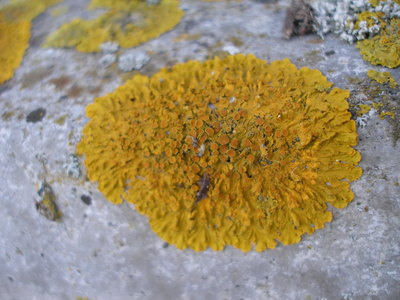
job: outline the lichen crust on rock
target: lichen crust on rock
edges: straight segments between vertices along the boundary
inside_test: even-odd
[[[95,52],[100,51],[103,43],[111,42],[115,43],[124,48],[128,48],[136,46],[149,40],[155,38],[172,29],[179,23],[183,15],[183,11],[179,7],[179,0],[164,0],[156,5],[149,5],[143,0],[92,0],[89,5],[89,9],[104,8],[108,9],[106,12],[95,19],[87,20],[77,18],[65,24],[48,36],[44,44],[45,47],[59,47],[74,48],[81,52]]]
[[[373,38],[360,41],[357,42],[357,48],[359,48],[362,55],[364,59],[368,61],[374,65],[382,65],[386,67],[393,68],[397,68],[400,64],[400,18],[395,18],[390,21],[390,25],[386,26],[382,32],[378,35],[374,36]]]
[[[385,84],[387,83],[391,88],[395,88],[399,85],[398,84],[393,77],[389,72],[381,72],[373,70],[369,70],[368,69],[367,76],[373,80],[377,81],[378,83]]]
[[[13,77],[14,71],[21,63],[25,52],[28,47],[30,35],[30,31],[31,25],[29,21],[11,22],[6,22],[0,11],[0,63],[1,67],[0,76],[0,84]]]
[[[204,62],[192,61],[163,69],[151,77],[137,75],[110,94],[98,98],[85,109],[89,121],[83,131],[83,136],[77,147],[77,153],[86,156],[84,161],[90,181],[98,181],[99,190],[113,203],[120,203],[124,200],[134,204],[137,210],[148,217],[152,228],[161,238],[181,249],[190,248],[199,251],[207,249],[221,250],[228,244],[247,252],[254,247],[258,251],[276,247],[278,241],[285,245],[299,242],[304,233],[311,234],[333,218],[326,203],[338,208],[344,208],[354,198],[349,184],[361,176],[362,170],[357,165],[362,156],[353,147],[357,142],[356,126],[348,109],[348,91],[336,88],[318,71],[305,68],[298,69],[287,59],[269,63],[252,55],[237,54],[221,59],[217,57]]]

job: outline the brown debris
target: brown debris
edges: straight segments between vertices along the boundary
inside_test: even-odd
[[[196,203],[197,203],[203,199],[207,198],[208,196],[208,192],[210,185],[210,179],[208,174],[204,174],[198,183],[200,188],[196,196]]]
[[[299,35],[303,35],[314,32],[313,23],[314,16],[313,11],[310,5],[306,4],[303,0],[293,0],[290,7],[287,9],[286,14],[284,26],[284,30],[283,34],[285,39],[288,39],[293,36]]]

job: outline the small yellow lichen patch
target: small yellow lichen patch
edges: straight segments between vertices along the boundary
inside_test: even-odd
[[[395,113],[393,112],[382,112],[379,114],[379,118],[383,120],[385,117],[386,116],[390,116],[393,120],[395,117]]]
[[[105,42],[111,41],[116,42],[122,47],[128,48],[136,46],[160,35],[170,30],[179,23],[183,13],[179,8],[179,0],[163,0],[157,5],[147,5],[145,1],[141,0],[120,0],[116,1],[102,0],[93,0],[90,4],[89,8],[108,8],[108,11],[94,20],[89,20],[75,19],[68,23],[63,25],[46,39],[44,46],[49,47],[75,47],[78,51],[85,52],[95,52],[100,50],[100,45]]]
[[[368,77],[382,84],[388,83],[391,88],[396,88],[398,84],[389,72],[380,72],[373,70],[368,70],[368,74],[367,72]]]
[[[369,1],[372,5],[373,6],[375,7],[379,4],[380,0],[369,0]]]
[[[189,247],[197,251],[210,247],[215,250],[222,250],[225,245],[231,245],[247,252],[254,247],[258,251],[276,247],[277,240],[286,245],[299,242],[304,233],[312,233],[331,220],[333,215],[327,210],[327,202],[338,208],[344,207],[354,198],[349,183],[361,176],[362,170],[357,165],[362,156],[352,148],[357,142],[355,123],[351,118],[346,99],[349,95],[349,91],[334,88],[319,71],[306,68],[297,69],[288,59],[268,63],[251,55],[239,55],[217,58],[203,62],[191,61],[163,70],[151,77],[137,75],[114,92],[99,98],[87,107],[86,112],[90,120],[83,131],[83,137],[77,148],[78,154],[85,154],[85,164],[90,180],[97,181],[101,192],[112,202],[121,203],[123,199],[134,204],[137,210],[148,217],[152,228],[161,238],[181,249]]]
[[[396,18],[391,20],[390,25],[385,27],[379,34],[372,38],[363,40],[357,42],[357,48],[359,48],[362,55],[364,59],[368,61],[374,65],[382,65],[391,68],[395,68],[400,65],[400,19]]]
[[[357,116],[361,116],[367,113],[371,110],[371,106],[366,104],[359,104],[361,105],[357,105],[359,106],[359,110],[357,112]]]
[[[382,103],[374,102],[373,104],[372,102],[372,107],[377,110],[381,108],[382,108],[383,104]]]
[[[4,82],[12,77],[15,69],[19,66],[22,61],[25,52],[29,45],[31,23],[31,20],[44,11],[48,7],[60,1],[61,0],[13,0],[7,5],[0,8],[0,84]]]

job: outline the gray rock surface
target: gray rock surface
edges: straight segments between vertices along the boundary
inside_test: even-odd
[[[144,52],[139,52],[134,50],[132,51],[128,51],[119,57],[118,62],[118,66],[121,71],[128,72],[135,70],[139,70],[143,68],[150,60],[150,57]]]
[[[109,67],[114,63],[115,63],[117,59],[116,55],[109,53],[101,57],[99,61],[99,65],[104,68],[108,68]]]
[[[334,216],[333,221],[311,236],[305,236],[300,243],[259,253],[253,251],[245,253],[230,247],[221,252],[205,251],[198,254],[190,250],[181,251],[159,239],[151,230],[145,217],[140,215],[128,204],[112,205],[97,191],[96,184],[85,181],[85,175],[76,178],[67,175],[64,166],[69,155],[74,153],[81,131],[87,120],[84,114],[85,106],[95,98],[113,90],[128,78],[115,66],[105,69],[97,65],[103,53],[91,54],[79,53],[72,49],[44,49],[39,46],[46,35],[75,14],[82,14],[82,1],[67,0],[62,4],[70,8],[66,14],[56,18],[44,13],[33,22],[32,44],[12,79],[0,86],[0,278],[0,299],[75,299],[82,296],[93,300],[112,299],[215,300],[292,299],[400,299],[399,245],[400,227],[400,145],[392,142],[393,127],[374,112],[358,127],[359,141],[357,148],[362,154],[363,176],[351,185],[356,197],[345,209],[330,208]],[[382,70],[363,61],[357,49],[334,36],[329,36],[322,42],[314,35],[284,40],[282,34],[284,16],[288,1],[240,1],[208,2],[184,0],[185,15],[182,21],[174,30],[135,48],[137,52],[153,52],[151,61],[140,71],[149,76],[163,67],[193,59],[202,60],[225,52],[225,45],[232,45],[243,53],[250,53],[269,61],[287,57],[299,67],[319,68],[337,87],[351,89],[351,101],[370,101],[370,95],[362,93],[357,85],[348,80],[353,77],[365,79],[368,69]],[[40,185],[44,180],[51,185],[63,218],[58,222],[51,221],[39,214],[34,204]],[[40,117],[26,119],[30,113],[40,109]],[[400,82],[400,70],[390,70],[396,79]]]

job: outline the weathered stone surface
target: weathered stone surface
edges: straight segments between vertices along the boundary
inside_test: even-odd
[[[393,126],[373,113],[358,130],[360,140],[357,148],[364,157],[360,165],[364,170],[363,176],[351,185],[356,197],[348,207],[340,210],[332,208],[333,221],[296,245],[279,247],[268,251],[243,253],[231,247],[219,252],[207,250],[198,254],[190,250],[181,251],[165,244],[150,229],[146,219],[127,204],[117,206],[110,203],[97,191],[96,184],[85,181],[85,177],[74,178],[67,175],[64,166],[67,156],[75,152],[75,147],[85,122],[84,109],[93,99],[113,90],[127,79],[127,74],[116,67],[102,68],[98,64],[103,54],[86,54],[64,49],[44,49],[39,47],[44,37],[74,15],[91,16],[99,12],[82,12],[83,1],[68,0],[61,4],[71,8],[57,19],[46,13],[33,22],[32,43],[14,77],[0,87],[0,246],[0,299],[74,299],[79,296],[94,299],[299,299],[399,299],[400,176],[400,144],[393,144]],[[371,98],[352,78],[367,80],[368,69],[386,70],[372,66],[363,60],[357,49],[330,35],[323,42],[313,35],[284,40],[282,32],[285,10],[290,1],[241,1],[209,2],[184,0],[185,17],[174,30],[134,49],[151,53],[151,61],[139,71],[149,76],[161,68],[192,59],[203,60],[216,54],[222,55],[234,47],[243,53],[252,53],[265,60],[288,58],[299,67],[318,68],[336,87],[351,89],[350,104],[360,104]],[[57,205],[63,215],[60,221],[52,222],[40,215],[35,207],[35,196],[43,180],[50,184],[57,198]],[[39,107],[47,110],[40,122],[26,122],[26,117]],[[25,80],[38,69],[48,70],[42,80]],[[400,69],[389,70],[396,80],[400,82]],[[90,206],[81,199],[82,194],[91,198]],[[129,50],[118,50],[120,55]]]

